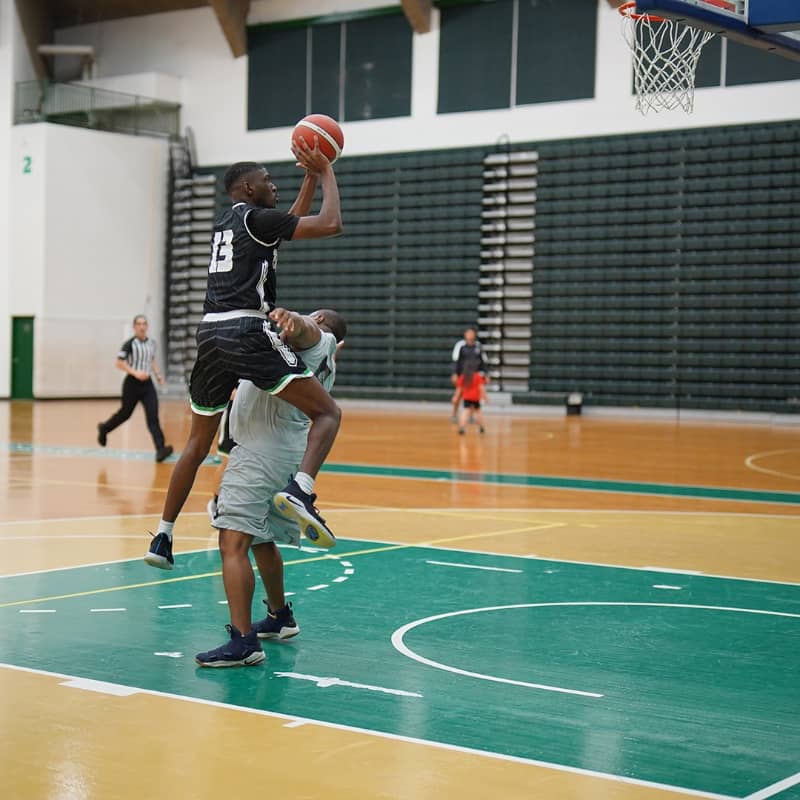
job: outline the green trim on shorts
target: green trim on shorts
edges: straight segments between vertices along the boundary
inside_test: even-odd
[[[313,377],[313,374],[307,367],[303,373],[291,374],[284,376],[279,383],[269,389],[264,390],[271,394],[278,394],[288,383],[297,378],[304,378]]]
[[[204,407],[196,404],[190,400],[190,406],[193,412],[205,416],[212,416],[225,410],[228,404],[227,402],[221,406],[215,407]]]

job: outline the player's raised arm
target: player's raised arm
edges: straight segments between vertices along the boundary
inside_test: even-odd
[[[319,175],[306,169],[302,185],[294,202],[287,213],[302,217],[308,215],[315,195],[319,179]]]
[[[320,152],[317,139],[315,136],[315,147],[311,148],[304,140],[292,143],[292,150],[299,165],[309,173],[319,175],[322,188],[322,204],[318,215],[311,216],[301,216],[292,236],[292,240],[322,238],[341,234],[343,230],[338,186],[332,166],[325,155]]]

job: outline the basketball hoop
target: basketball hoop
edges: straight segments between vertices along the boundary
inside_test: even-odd
[[[636,108],[645,116],[651,109],[656,112],[681,108],[689,114],[693,109],[696,68],[703,46],[713,37],[714,33],[695,28],[683,22],[653,15],[636,13],[636,2],[626,2],[617,9],[622,16],[623,35],[633,55]]]

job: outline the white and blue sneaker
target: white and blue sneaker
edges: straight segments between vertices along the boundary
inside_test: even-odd
[[[273,496],[273,506],[284,517],[295,521],[304,535],[317,546],[324,548],[332,548],[336,543],[336,538],[314,506],[316,499],[316,494],[308,494],[302,491],[293,478],[284,489]]]
[[[234,625],[228,624],[226,628],[230,635],[230,641],[212,650],[199,653],[195,656],[196,663],[202,667],[220,668],[238,666],[251,666],[256,665],[264,661],[265,655],[254,628],[244,636]]]
[[[166,570],[172,570],[174,565],[174,560],[172,550],[172,542],[166,533],[159,533],[153,537],[148,552],[144,557],[144,561],[151,566]]]
[[[206,507],[207,512],[210,521],[213,526],[218,515],[218,496],[216,493],[209,501]]]
[[[294,618],[291,603],[287,603],[284,607],[275,612],[269,611],[267,617],[253,624],[253,628],[256,632],[259,639],[284,639],[291,638],[299,634],[300,630]],[[264,600],[265,605],[269,608],[268,603]]]

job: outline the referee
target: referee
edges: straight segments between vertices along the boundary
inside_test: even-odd
[[[138,315],[133,319],[134,336],[123,343],[117,356],[116,367],[127,373],[122,386],[121,408],[107,420],[98,424],[98,442],[101,446],[106,447],[108,434],[130,418],[138,401],[144,406],[148,428],[152,437],[156,450],[155,461],[162,462],[173,453],[173,447],[165,444],[164,435],[160,426],[158,416],[158,399],[155,387],[150,376],[152,372],[160,384],[164,383],[163,376],[159,370],[155,359],[156,343],[147,337],[148,323],[145,315]]]

